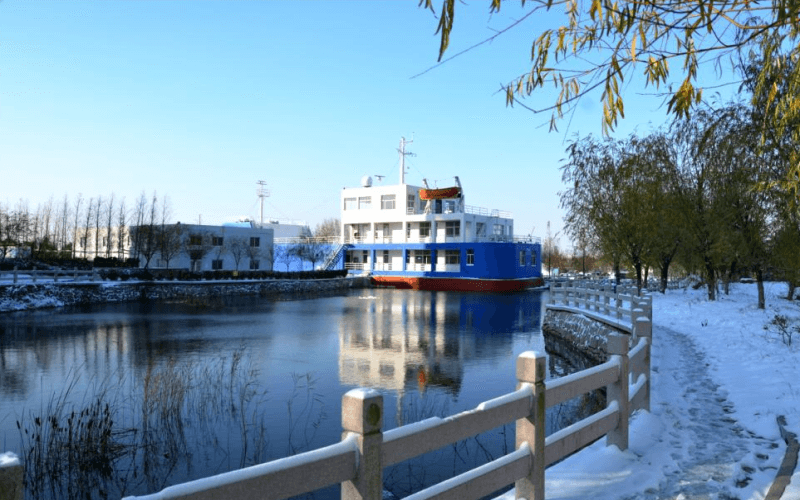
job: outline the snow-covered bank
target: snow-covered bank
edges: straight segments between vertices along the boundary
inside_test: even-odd
[[[763,499],[766,495],[783,458],[786,446],[780,435],[776,417],[785,414],[789,431],[800,435],[800,333],[796,333],[792,347],[785,345],[774,327],[764,330],[777,313],[792,318],[800,325],[800,305],[783,299],[787,291],[786,284],[770,283],[767,287],[767,310],[757,310],[756,285],[734,285],[729,296],[722,295],[717,302],[707,302],[705,290],[677,290],[654,296],[653,392],[650,413],[639,412],[632,421],[629,451],[621,452],[615,447],[605,447],[605,438],[546,471],[546,499],[562,499]],[[800,473],[796,471],[782,499],[800,499]],[[513,492],[503,497],[513,499]]]
[[[265,295],[299,293],[317,293],[343,289],[370,287],[369,279],[365,277],[348,277],[348,278],[292,280],[288,279],[256,280],[175,281],[148,281],[144,282],[132,281],[121,282],[117,281],[66,283],[50,283],[5,285],[0,284],[0,312],[15,311],[71,305],[122,302],[144,299],[149,300],[164,300],[197,297],[220,297],[240,295]]]

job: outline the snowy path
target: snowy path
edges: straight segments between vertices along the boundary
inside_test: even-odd
[[[734,413],[733,405],[726,399],[728,394],[713,381],[708,371],[706,358],[686,335],[657,326],[653,336],[658,339],[652,369],[658,386],[651,405],[652,414],[660,419],[665,429],[659,440],[669,448],[668,460],[664,457],[664,475],[658,486],[649,488],[641,493],[627,498],[648,499],[732,499],[749,498],[752,492],[747,491],[755,472],[774,472],[784,452],[779,443],[765,439],[743,429],[730,414]]]

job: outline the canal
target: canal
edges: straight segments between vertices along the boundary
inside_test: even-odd
[[[340,440],[341,395],[353,387],[372,387],[384,394],[385,430],[426,418],[457,413],[515,388],[515,357],[525,350],[545,351],[541,328],[546,291],[493,295],[375,289],[284,301],[272,298],[234,297],[165,303],[127,303],[0,314],[0,451],[12,451],[26,458],[27,498],[112,498],[155,491],[169,485],[305,451]],[[385,470],[384,490],[400,497],[502,455],[514,447],[514,425],[509,425]],[[586,402],[573,401],[568,407],[550,409],[548,434],[568,423]],[[312,495],[317,499],[338,498],[338,486]],[[569,370],[552,358],[549,365],[556,374]]]

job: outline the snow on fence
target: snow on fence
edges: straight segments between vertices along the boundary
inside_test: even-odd
[[[634,324],[636,316],[636,309],[640,309],[645,316],[652,320],[652,298],[648,295],[640,295],[636,287],[586,281],[565,281],[563,282],[551,282],[549,302],[546,307],[550,309],[579,313],[597,321],[605,323],[628,333],[633,333]]]
[[[638,409],[649,410],[650,350],[652,332],[651,317],[644,309],[634,308],[632,335],[612,334],[606,343],[610,357],[606,363],[565,377],[546,381],[546,354],[530,351],[523,353],[516,360],[517,390],[480,404],[474,409],[444,418],[435,417],[383,432],[383,397],[373,389],[353,389],[342,397],[343,439],[336,444],[294,456],[169,487],[150,495],[128,498],[123,500],[196,500],[225,498],[279,500],[340,483],[342,500],[382,500],[383,468],[457,442],[511,422],[516,422],[516,450],[496,460],[407,497],[412,500],[435,499],[467,500],[480,498],[511,484],[516,486],[516,498],[544,500],[545,467],[606,436],[606,443],[624,450],[628,448],[628,424],[630,413]],[[546,408],[603,387],[608,391],[606,409],[544,438]],[[634,339],[635,346],[629,352],[629,337]]]
[[[66,280],[79,281],[83,280],[94,281],[100,279],[95,271],[91,270],[84,271],[78,270],[63,270],[58,268],[51,270],[24,270],[20,271],[15,267],[13,271],[0,272],[0,281],[9,279],[15,284],[22,280],[26,281],[30,280],[32,283],[36,283],[38,279],[52,279],[53,282],[58,282],[59,279]]]

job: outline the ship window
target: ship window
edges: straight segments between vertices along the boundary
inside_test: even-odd
[[[446,235],[448,237],[456,237],[460,235],[460,221],[447,221],[445,225]]]
[[[212,270],[222,270],[223,268],[223,261],[220,259],[214,259],[216,260],[212,260],[211,265]]]
[[[420,222],[419,233],[420,238],[426,237],[430,237],[431,226],[431,222]]]
[[[460,264],[460,251],[456,250],[445,250],[445,264]]]
[[[530,264],[532,266],[536,266],[536,253],[535,251],[531,251]]]
[[[485,224],[481,222],[476,222],[476,236],[480,237],[486,235],[485,230]]]
[[[408,223],[406,225],[406,238],[409,239],[410,239],[411,235],[411,225],[412,224]]]
[[[500,224],[494,224],[493,229],[493,234],[496,236],[500,236],[504,235],[504,225]]]
[[[396,195],[381,195],[381,209],[386,210],[395,209],[395,205]]]
[[[344,210],[356,210],[357,208],[357,199],[354,197],[350,198],[345,198],[344,201]]]
[[[371,207],[371,196],[366,196],[368,197],[359,197],[358,200],[358,206],[359,210],[368,209],[372,208]]]
[[[252,270],[258,270],[259,268],[259,260],[257,260],[251,259],[250,262],[249,268]]]
[[[389,252],[388,250],[384,250],[383,253],[383,263],[386,264],[390,263]]]
[[[431,250],[416,250],[415,253],[415,264],[431,264]]]
[[[520,266],[525,266],[525,253],[522,249],[519,253],[519,260]]]
[[[466,254],[466,264],[470,266],[474,265],[474,257],[475,257],[474,253],[474,249],[467,249]]]

